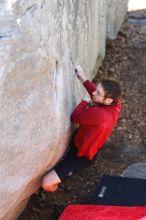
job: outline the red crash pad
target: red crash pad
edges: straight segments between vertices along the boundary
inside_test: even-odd
[[[132,207],[116,206],[112,206],[94,205],[70,205],[66,207],[62,214],[59,218],[59,220],[141,220],[146,218],[146,207],[140,207],[142,206],[136,207]]]

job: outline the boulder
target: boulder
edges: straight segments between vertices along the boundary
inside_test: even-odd
[[[80,64],[84,70],[89,79],[91,79],[93,70],[97,67],[104,57],[105,53],[105,42],[108,28],[108,36],[116,36],[124,17],[126,10],[127,1],[105,0],[98,0],[94,1],[84,0],[26,0],[4,0],[0,2],[0,109],[0,199],[0,219],[8,220],[17,218],[27,202],[31,194],[38,190],[41,179],[45,172],[53,167],[63,154],[67,146],[71,132],[70,118],[70,114],[84,93],[83,87],[75,77],[74,72],[75,65]]]

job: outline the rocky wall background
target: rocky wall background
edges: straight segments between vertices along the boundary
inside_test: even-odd
[[[66,148],[70,135],[70,123],[69,118],[71,112],[84,93],[84,90],[73,74],[75,65],[79,64],[83,67],[88,78],[91,79],[93,70],[97,67],[104,57],[105,51],[105,43],[106,37],[111,38],[115,38],[126,13],[127,5],[127,0],[57,0],[1,0],[0,3],[0,199],[0,219],[8,220],[17,218],[17,217],[26,203],[29,196],[39,188],[42,175],[56,163],[62,155]]]

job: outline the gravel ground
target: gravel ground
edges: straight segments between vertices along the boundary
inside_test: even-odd
[[[53,193],[45,193],[42,189],[33,195],[27,207],[19,218],[19,220],[56,220],[65,207],[67,205],[71,203],[76,204],[83,203],[87,203],[89,198],[94,191],[100,179],[103,174],[114,175],[119,175],[130,165],[137,162],[146,162],[146,26],[140,19],[146,18],[146,10],[142,10],[129,13],[129,15],[133,20],[130,19],[128,23],[123,24],[116,40],[110,41],[107,42],[107,52],[103,63],[94,80],[95,84],[100,79],[104,77],[113,78],[120,81],[123,89],[123,108],[122,115],[116,128],[113,133],[96,157],[95,163],[90,167],[81,172],[77,175],[65,181],[59,188],[57,192]],[[138,20],[134,25],[135,19],[139,19]]]

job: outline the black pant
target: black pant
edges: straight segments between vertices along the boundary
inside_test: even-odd
[[[61,180],[62,181],[71,176],[75,174],[79,171],[87,167],[93,163],[93,159],[92,161],[87,159],[87,158],[83,156],[79,157],[77,155],[78,150],[74,144],[74,140],[77,130],[76,130],[72,137],[72,138],[69,145],[69,149],[63,160],[59,162],[55,168],[55,170],[57,174]]]

